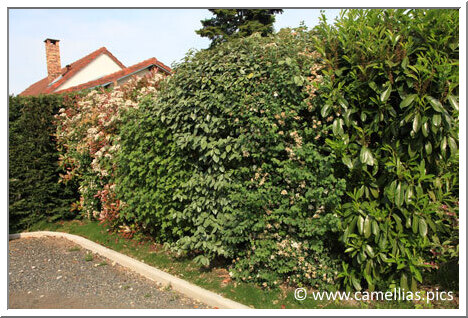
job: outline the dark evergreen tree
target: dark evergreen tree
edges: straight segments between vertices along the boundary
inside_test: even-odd
[[[275,21],[275,14],[282,13],[283,9],[209,9],[216,16],[202,21],[203,28],[195,32],[203,37],[207,37],[212,40],[211,47],[234,38],[245,37],[257,32],[264,36],[273,33],[273,25]]]
[[[55,131],[54,116],[65,103],[63,96],[51,94],[52,95],[26,96],[9,96],[9,202],[9,228],[11,232],[21,231],[27,229],[41,220],[50,221],[67,218],[72,218],[76,215],[70,211],[71,204],[77,200],[77,188],[75,184],[69,184],[59,183],[59,174],[65,172],[58,166],[59,154],[54,136]]]

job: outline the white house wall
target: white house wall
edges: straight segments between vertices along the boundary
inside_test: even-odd
[[[147,68],[132,74],[131,76],[128,76],[120,80],[118,80],[118,85],[121,85],[129,81],[131,78],[136,77],[141,77],[145,75],[150,71]]]
[[[122,69],[119,65],[115,62],[106,54],[101,54],[86,66],[65,82],[61,85],[56,90],[61,90],[76,86],[91,81],[118,71]]]

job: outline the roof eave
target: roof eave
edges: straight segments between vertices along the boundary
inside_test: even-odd
[[[158,67],[166,71],[164,68],[158,65],[154,64],[150,64],[131,73],[118,78],[115,81],[117,81],[117,82],[121,80],[132,76],[139,72],[154,66]],[[114,81],[109,81],[110,82],[107,82],[90,87],[86,88],[87,89],[95,89],[93,88],[103,87],[110,84],[114,83]],[[59,92],[61,91],[56,91]]]

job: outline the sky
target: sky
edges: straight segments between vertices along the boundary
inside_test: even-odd
[[[62,67],[104,46],[127,67],[154,56],[168,66],[184,57],[189,49],[203,49],[209,46],[210,40],[199,36],[194,31],[202,27],[200,20],[213,17],[207,9],[9,9],[8,33],[9,71],[9,93],[17,95],[29,86],[47,75],[44,39],[49,38],[60,40],[60,50]],[[320,9],[287,9],[281,14],[277,15],[274,27],[276,31],[286,27],[297,27],[302,20],[308,28],[315,26],[319,22]],[[332,21],[338,15],[339,10],[325,10],[328,20]]]

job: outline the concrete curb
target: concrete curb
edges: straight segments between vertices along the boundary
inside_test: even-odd
[[[223,297],[215,293],[202,288],[141,262],[84,238],[76,235],[61,232],[41,231],[36,232],[28,232],[8,235],[10,240],[22,238],[41,237],[47,236],[60,237],[70,240],[93,252],[101,255],[129,269],[154,281],[164,284],[170,284],[173,289],[187,296],[198,300],[210,306],[226,309],[251,309],[249,307]]]

